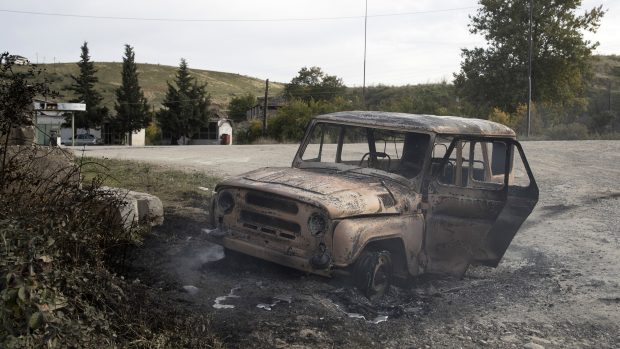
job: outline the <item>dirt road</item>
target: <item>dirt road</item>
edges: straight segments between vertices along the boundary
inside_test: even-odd
[[[397,348],[414,347],[502,347],[511,348],[620,347],[620,141],[579,141],[575,142],[525,142],[524,147],[541,191],[538,206],[519,232],[498,268],[470,268],[463,280],[440,277],[423,277],[404,287],[395,287],[382,303],[371,304],[352,290],[340,279],[324,279],[247,257],[229,256],[225,258],[222,250],[201,240],[200,228],[204,226],[205,206],[171,210],[164,226],[156,232],[136,254],[133,274],[144,282],[160,289],[187,311],[210,314],[215,329],[230,347],[354,348],[367,347]],[[227,176],[263,166],[289,166],[296,148],[295,144],[264,146],[132,148],[87,148],[86,155],[151,161],[177,168],[203,170]]]

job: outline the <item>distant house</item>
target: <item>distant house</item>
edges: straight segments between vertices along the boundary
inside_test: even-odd
[[[213,116],[206,127],[203,127],[195,133],[189,143],[193,145],[203,145],[207,144],[216,145],[232,145],[233,141],[233,125],[232,121],[228,119],[227,113],[221,110],[221,105],[213,103],[209,107],[209,111]]]
[[[184,136],[177,140],[177,144],[198,145],[233,145],[233,122],[229,120],[226,113],[220,110],[220,106],[216,104],[212,104],[209,108],[210,113],[212,115],[207,125],[193,131],[192,135],[186,140]],[[165,133],[164,133],[160,143],[165,144],[171,144],[170,135]]]
[[[209,122],[207,126],[202,128],[194,134],[189,142],[190,145],[233,145],[233,125],[232,121],[226,118],[218,118]]]
[[[285,99],[280,96],[276,96],[272,97],[267,97],[267,117],[273,116],[281,107],[285,105]],[[256,104],[250,109],[246,113],[246,117],[248,120],[261,119],[263,116],[264,101],[265,101],[264,97],[259,97]]]

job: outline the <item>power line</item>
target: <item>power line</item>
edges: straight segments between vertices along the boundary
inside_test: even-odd
[[[216,18],[190,19],[192,18],[142,17],[106,16],[88,15],[64,13],[48,12],[29,11],[0,9],[0,12],[20,14],[46,16],[81,18],[93,19],[114,20],[148,21],[169,22],[283,22],[316,21],[341,20],[364,19],[364,15],[356,16],[320,17],[298,18],[255,18],[251,19],[235,18],[224,18],[220,19]],[[468,10],[476,8],[472,6],[467,7],[451,8],[395,13],[368,15],[369,18],[391,17],[398,16],[404,16],[435,13],[450,12]]]

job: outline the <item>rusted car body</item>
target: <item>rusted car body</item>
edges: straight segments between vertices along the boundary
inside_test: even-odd
[[[310,123],[290,168],[263,168],[224,180],[216,188],[210,214],[212,229],[206,230],[207,239],[229,249],[308,272],[328,276],[338,271],[353,272],[364,292],[370,296],[384,293],[393,277],[406,278],[428,272],[462,275],[471,264],[497,266],[517,231],[537,203],[538,189],[521,146],[510,128],[490,121],[455,117],[378,112],[353,111],[319,115]]]

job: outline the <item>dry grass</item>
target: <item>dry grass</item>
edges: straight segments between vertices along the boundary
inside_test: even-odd
[[[183,171],[175,170],[162,166],[143,162],[122,160],[94,158],[83,157],[79,161],[83,163],[82,168],[85,182],[90,181],[98,175],[103,177],[103,185],[123,188],[152,194],[160,198],[165,206],[182,206],[205,207],[208,203],[215,185],[220,179],[200,171]]]
[[[243,95],[250,93],[259,96],[264,95],[264,80],[238,74],[196,69],[190,69],[191,74],[201,83],[208,83],[207,90],[211,95],[213,103],[227,104],[231,97],[235,95]],[[138,63],[138,69],[140,84],[150,104],[158,110],[167,90],[167,82],[174,82],[177,67],[153,64],[144,64]],[[100,82],[95,86],[104,96],[103,104],[112,110],[116,99],[115,91],[120,85],[122,63],[112,62],[96,62],[95,66],[98,71],[96,75]],[[51,80],[50,87],[54,90],[59,91],[65,95],[64,100],[71,99],[71,93],[64,90],[66,86],[72,83],[71,74],[78,75],[78,66],[74,63],[57,63],[55,64],[39,64],[40,68],[45,68],[47,77]],[[283,89],[283,84],[275,82],[270,82],[270,93],[277,94]]]

